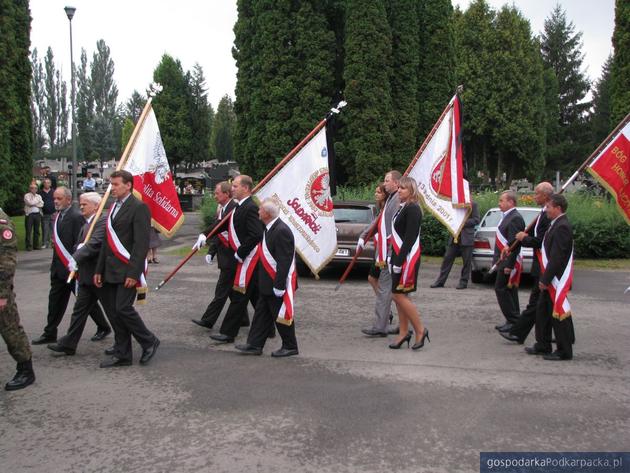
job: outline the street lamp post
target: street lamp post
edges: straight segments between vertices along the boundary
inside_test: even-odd
[[[71,184],[73,201],[77,202],[77,155],[76,132],[75,94],[75,71],[73,59],[72,25],[72,20],[76,10],[76,7],[66,6],[64,9],[69,20],[70,34],[70,45],[71,67],[71,96],[72,118],[72,175]]]

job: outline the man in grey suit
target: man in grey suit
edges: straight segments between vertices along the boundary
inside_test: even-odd
[[[73,254],[68,266],[69,271],[77,271],[78,290],[67,334],[55,343],[48,345],[48,349],[58,353],[63,353],[67,355],[74,355],[78,344],[81,337],[89,314],[102,313],[96,310],[100,290],[94,286],[93,277],[96,264],[105,236],[105,216],[101,216],[96,223],[95,228],[88,242],[84,245],[84,240],[101,201],[100,195],[94,191],[81,194],[79,204],[81,212],[85,222],[79,233],[77,249]],[[102,318],[97,333],[92,337],[92,341],[102,340],[112,331],[106,320]]]
[[[392,295],[391,290],[392,285],[391,280],[391,275],[386,264],[380,271],[378,279],[378,284],[376,292],[375,313],[375,319],[372,328],[362,329],[362,332],[369,337],[385,337],[389,334],[387,326],[391,312]],[[392,227],[392,220],[400,205],[398,194],[398,185],[401,175],[398,171],[392,170],[385,175],[384,182],[385,188],[389,196],[382,211],[388,239],[391,235]],[[359,240],[357,249],[364,247],[364,238],[367,234],[368,229],[366,229]],[[388,245],[388,257],[391,252],[391,246]]]
[[[430,287],[433,288],[440,288],[444,286],[450,272],[456,256],[461,253],[463,264],[459,283],[455,289],[466,289],[470,275],[475,228],[480,223],[480,217],[477,202],[471,201],[472,207],[470,215],[465,222],[456,243],[451,235],[441,267],[439,276],[436,280]]]

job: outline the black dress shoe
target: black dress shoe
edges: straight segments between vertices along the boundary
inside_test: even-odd
[[[530,355],[546,355],[550,354],[550,351],[547,351],[541,350],[536,346],[535,345],[531,347],[525,347],[525,352]]]
[[[118,358],[114,356],[111,357],[111,358],[100,363],[100,368],[108,368],[124,366],[129,366],[133,365],[131,360],[123,359]]]
[[[558,351],[554,351],[553,353],[545,354],[543,355],[543,359],[547,360],[548,361],[560,361],[571,360],[573,356],[568,356]]]
[[[444,284],[442,283],[434,283],[430,285],[430,288],[443,288],[444,286]]]
[[[116,351],[115,346],[112,346],[104,350],[104,354],[110,356],[115,355]]]
[[[247,344],[241,344],[235,345],[235,348],[242,353],[248,355],[258,355],[258,356],[262,355],[263,350],[261,348],[252,346],[252,345],[245,343]]]
[[[456,286],[457,291],[458,290],[462,290],[467,288],[467,284],[463,284],[461,283]]]
[[[386,332],[382,332],[372,328],[367,328],[369,329],[361,329],[362,333],[370,337],[387,337],[388,333]]]
[[[99,330],[91,337],[91,341],[95,342],[103,340],[106,337],[111,333],[111,329],[107,329],[109,330]]]
[[[76,350],[71,348],[62,346],[56,343],[52,344],[47,345],[47,348],[54,352],[61,353],[71,356],[75,354]]]
[[[13,391],[22,389],[32,384],[35,380],[35,375],[32,366],[32,362],[31,360],[24,362],[17,362],[17,370],[12,380],[5,384],[5,390],[9,391]]]
[[[150,347],[143,351],[139,362],[143,365],[147,364],[152,358],[155,354],[160,344],[160,340],[156,337],[154,343]]]
[[[210,338],[218,342],[225,343],[233,343],[234,341],[234,337],[231,337],[220,333],[218,334],[214,334],[210,335]]]
[[[499,332],[499,335],[503,337],[505,339],[509,341],[518,343],[519,344],[523,344],[525,340],[521,340],[517,335],[512,334],[508,332]]]
[[[499,332],[503,333],[507,333],[513,328],[513,324],[509,323],[507,323],[498,329]]]
[[[205,328],[210,329],[213,327],[211,326],[213,325],[204,323],[202,320],[192,319],[190,320],[197,325]]]
[[[271,356],[276,358],[294,356],[299,354],[298,349],[291,349],[281,348],[277,350],[272,352]]]
[[[39,345],[51,343],[56,342],[57,338],[56,336],[52,336],[44,334],[37,338],[32,340],[32,345]]]

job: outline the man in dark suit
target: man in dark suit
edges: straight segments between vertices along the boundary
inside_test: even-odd
[[[480,217],[477,202],[471,201],[472,207],[471,212],[464,224],[456,243],[451,235],[441,267],[439,276],[436,280],[430,287],[433,288],[440,288],[444,286],[449,274],[456,256],[461,253],[463,264],[459,283],[455,289],[466,289],[470,275],[475,228],[480,223]]]
[[[524,349],[530,355],[543,355],[544,360],[557,361],[573,359],[572,346],[575,340],[571,311],[566,295],[572,284],[573,241],[572,228],[565,214],[568,204],[565,197],[560,194],[553,194],[547,206],[547,215],[551,222],[543,241],[542,256],[543,265],[538,285],[541,292],[536,317],[536,342],[534,346]],[[556,339],[557,349],[552,354],[552,328]]]
[[[214,298],[207,307],[200,320],[192,319],[193,323],[206,328],[212,328],[219,316],[231,292],[236,270],[236,260],[227,238],[227,231],[222,234],[218,234],[212,237],[209,243],[209,254],[211,259],[216,256],[220,273],[216,284]],[[226,180],[215,185],[214,197],[220,206],[217,213],[217,222],[199,235],[193,249],[197,249],[206,244],[206,235],[226,216],[238,205],[231,197],[231,186]]]
[[[266,341],[275,323],[282,340],[282,347],[272,353],[272,357],[286,357],[298,354],[298,349],[293,318],[293,293],[296,287],[295,281],[295,250],[294,237],[289,227],[279,218],[279,207],[272,199],[266,199],[261,204],[259,211],[259,216],[265,227],[263,239],[259,246],[258,281],[259,298],[257,302],[247,343],[234,347],[245,354],[261,355]]]
[[[75,286],[73,282],[69,283],[67,281],[69,274],[67,267],[72,259],[71,253],[79,242],[78,237],[85,220],[80,212],[72,206],[72,194],[68,188],[61,186],[54,191],[53,196],[57,215],[53,224],[53,243],[54,251],[50,269],[51,283],[48,307],[47,324],[42,335],[38,338],[32,341],[33,345],[45,344],[55,342],[57,338],[57,329],[65,313],[70,296]],[[109,330],[109,326],[100,308],[96,305],[91,315],[99,330]]]
[[[513,252],[503,259],[501,257],[502,250],[510,246],[515,241],[517,233],[525,229],[524,219],[515,208],[517,204],[517,194],[511,190],[502,193],[499,199],[499,207],[503,214],[502,218],[498,226],[494,250],[493,264],[497,264],[496,271],[495,291],[499,306],[507,322],[494,328],[498,330],[507,332],[518,319],[520,312],[518,293],[518,288],[510,282],[510,276],[517,262],[518,252]]]
[[[159,339],[149,331],[133,305],[137,294],[136,286],[143,281],[149,242],[149,233],[151,229],[151,215],[147,206],[132,195],[133,177],[128,171],[115,171],[110,177],[112,195],[116,200],[110,211],[106,228],[107,243],[102,245],[94,276],[95,287],[102,287],[101,300],[111,320],[115,336],[115,343],[112,357],[102,362],[100,366],[104,368],[132,365],[132,335],[140,344],[143,350],[140,360],[141,365],[148,363],[154,355],[160,343]]]
[[[542,206],[541,212],[530,228],[525,232],[521,232],[517,233],[516,238],[521,244],[516,246],[514,251],[518,251],[521,247],[526,247],[533,248],[534,251],[531,274],[533,281],[532,289],[527,307],[521,312],[520,316],[512,328],[507,332],[499,332],[500,335],[507,340],[523,344],[525,340],[534,326],[537,308],[540,292],[538,285],[540,273],[539,257],[543,239],[549,226],[550,222],[546,214],[546,206],[550,198],[554,191],[552,184],[548,182],[541,182],[534,188],[534,199],[538,205]],[[508,249],[506,249],[504,257],[507,256]]]
[[[68,355],[74,355],[86,323],[88,314],[94,311],[98,303],[100,290],[94,286],[93,277],[100,250],[105,238],[105,229],[106,217],[102,215],[95,224],[95,228],[88,242],[84,245],[84,240],[101,201],[99,194],[95,192],[88,192],[81,195],[79,199],[81,212],[85,222],[79,234],[77,249],[72,255],[73,259],[68,266],[68,270],[77,272],[78,288],[77,296],[71,318],[70,326],[66,335],[58,340],[57,343],[47,345],[50,350]],[[93,341],[100,341],[112,331],[106,321],[103,325],[91,339]]]
[[[232,184],[232,195],[238,204],[232,215],[231,220],[222,230],[227,226],[230,232],[229,239],[237,265],[234,285],[231,292],[231,301],[220,329],[220,334],[210,336],[213,340],[223,343],[232,343],[237,335],[243,318],[247,313],[247,305],[250,300],[255,307],[258,296],[256,270],[255,266],[257,245],[262,240],[263,226],[258,217],[258,207],[251,197],[253,182],[249,176],[241,175],[235,178]]]

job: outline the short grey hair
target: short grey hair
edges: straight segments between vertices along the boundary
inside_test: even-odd
[[[266,198],[261,202],[260,206],[270,217],[275,218],[279,216],[279,212],[280,210],[279,206],[276,201],[270,198]]]
[[[101,202],[102,198],[101,197],[97,192],[86,192],[82,194],[81,194],[80,198],[84,198],[90,202],[98,206]]]
[[[551,196],[554,192],[554,188],[552,184],[546,181],[543,181],[538,184],[535,188],[535,190],[538,190],[548,198],[552,197]]]
[[[515,206],[517,205],[518,201],[518,196],[516,192],[509,190],[508,191],[504,191],[501,195],[503,195],[507,198],[505,199],[512,201]]]
[[[59,191],[63,192],[65,198],[72,200],[72,193],[69,188],[68,188],[64,186],[58,186],[55,191]]]

